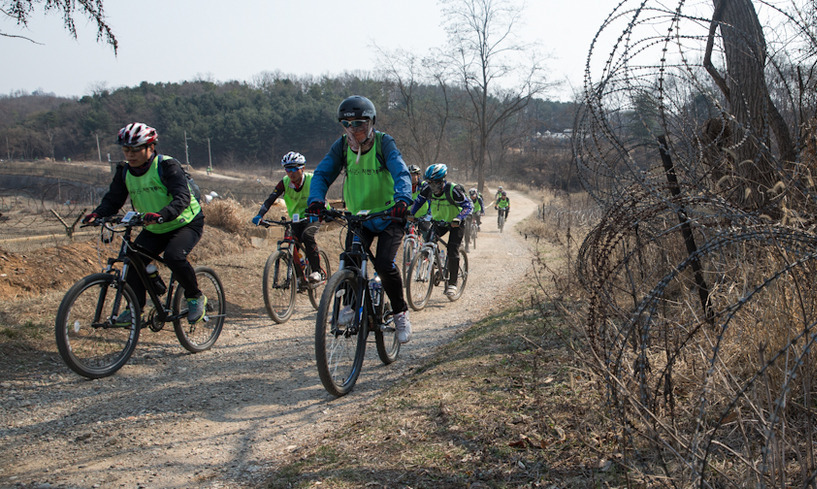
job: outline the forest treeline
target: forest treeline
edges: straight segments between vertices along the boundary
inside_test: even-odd
[[[241,169],[276,163],[290,149],[303,153],[311,164],[317,164],[341,132],[335,116],[338,103],[349,94],[361,94],[371,99],[377,107],[377,128],[394,136],[408,164],[428,165],[427,155],[437,155],[437,161],[447,163],[460,179],[472,178],[474,147],[472,129],[458,114],[467,112],[467,98],[449,87],[415,86],[409,98],[389,81],[358,74],[347,74],[337,77],[297,77],[266,73],[251,82],[216,82],[201,80],[173,83],[147,83],[111,90],[101,89],[80,98],[64,98],[42,93],[15,93],[0,97],[0,158],[71,160],[121,159],[121,152],[114,142],[117,130],[129,122],[140,121],[155,126],[160,133],[160,150],[196,167]],[[513,181],[568,190],[578,188],[578,182],[571,177],[569,132],[575,119],[575,104],[532,99],[526,108],[498,129],[488,147],[487,175]]]

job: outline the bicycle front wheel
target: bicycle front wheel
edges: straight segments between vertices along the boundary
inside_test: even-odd
[[[367,331],[365,322],[358,312],[363,305],[363,299],[356,275],[352,270],[340,270],[330,278],[323,292],[317,314],[315,337],[315,349],[317,368],[321,382],[326,390],[334,396],[343,396],[351,390],[360,374],[365,353]]]
[[[319,250],[319,254],[321,263],[321,270],[323,281],[317,284],[309,283],[308,295],[311,303],[316,311],[319,307],[319,303],[327,281],[331,274],[331,268],[328,255],[323,250]],[[310,266],[308,264],[307,267],[306,276],[308,277],[312,271]]]
[[[457,291],[455,294],[451,295],[446,294],[446,296],[451,302],[458,300],[462,295],[466,287],[468,276],[468,255],[464,250],[460,249],[459,252],[459,263],[457,281]]]
[[[221,282],[215,271],[207,267],[196,267],[195,271],[198,285],[201,292],[207,299],[204,319],[194,324],[189,324],[186,320],[178,319],[174,321],[174,331],[181,345],[190,352],[197,353],[209,349],[217,340],[222,330],[226,312],[226,302],[224,290]],[[174,316],[187,308],[184,296],[184,288],[179,286],[174,294],[173,308]]]
[[[288,251],[276,250],[268,258],[264,268],[262,284],[265,307],[270,317],[277,323],[284,323],[289,319],[294,309],[297,287],[297,283],[292,256]]]
[[[408,273],[408,279],[406,283],[406,298],[409,305],[413,310],[418,311],[423,309],[427,303],[434,285],[435,261],[433,254],[430,248],[419,250],[415,256],[411,263]]]
[[[62,300],[57,313],[55,327],[56,342],[60,355],[68,366],[75,372],[85,377],[94,379],[112,375],[126,363],[134,351],[139,338],[141,311],[134,293],[128,284],[122,284],[120,306],[115,309],[114,304],[117,293],[117,278],[110,274],[99,273],[85,277],[71,287]],[[128,316],[123,314],[127,309],[132,313]],[[117,323],[117,318],[123,319],[122,323]]]

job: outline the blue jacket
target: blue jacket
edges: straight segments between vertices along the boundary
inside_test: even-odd
[[[312,179],[308,204],[317,201],[325,202],[328,188],[337,178],[346,165],[346,156],[343,152],[343,138],[341,137],[334,142],[327,154],[316,167]],[[412,204],[411,179],[409,171],[393,138],[387,134],[383,134],[382,143],[382,152],[386,161],[386,166],[394,181],[394,201],[404,201],[408,205]],[[380,232],[394,221],[384,219],[374,219],[365,222],[364,226],[374,232]],[[369,151],[375,151],[374,147]]]

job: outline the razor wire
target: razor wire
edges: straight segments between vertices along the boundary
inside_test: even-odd
[[[751,2],[763,29],[763,43],[752,44],[753,34],[722,20],[721,0],[668,3],[623,0],[612,10],[592,42],[586,67],[584,95],[574,128],[573,153],[582,183],[604,214],[580,247],[576,272],[590,299],[583,322],[595,371],[606,380],[611,412],[620,429],[624,460],[633,477],[652,487],[815,487],[817,430],[817,288],[811,286],[817,271],[816,196],[812,174],[817,170],[815,80],[817,45],[813,2]],[[727,49],[738,47],[750,62],[765,61],[763,74],[769,97],[734,92],[744,80],[716,80],[713,72],[729,74]],[[791,147],[783,147],[772,123],[782,118],[791,134]],[[745,7],[748,0],[728,0]],[[726,37],[744,42],[730,45]]]

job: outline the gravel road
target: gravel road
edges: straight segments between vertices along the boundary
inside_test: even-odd
[[[270,249],[248,250],[258,267],[237,266],[229,256],[210,264],[224,280],[230,316],[214,349],[191,356],[177,342],[171,328],[155,334],[145,329],[131,361],[112,377],[90,381],[73,374],[55,354],[28,371],[0,371],[0,487],[5,488],[235,488],[254,487],[280,456],[321,439],[335,424],[423,364],[436,349],[491,312],[492,297],[511,291],[530,267],[530,254],[523,239],[511,230],[518,221],[535,210],[535,203],[514,193],[512,211],[504,233],[497,232],[495,212],[485,216],[476,249],[469,254],[471,276],[461,300],[451,303],[436,287],[425,310],[409,313],[415,336],[402,348],[399,359],[390,366],[382,365],[371,342],[357,386],[349,395],[337,399],[324,392],[315,368],[313,340],[315,313],[305,296],[299,295],[295,313],[288,323],[276,325],[264,313],[260,290],[260,270]],[[258,297],[249,303],[237,304],[230,291],[242,291]]]

